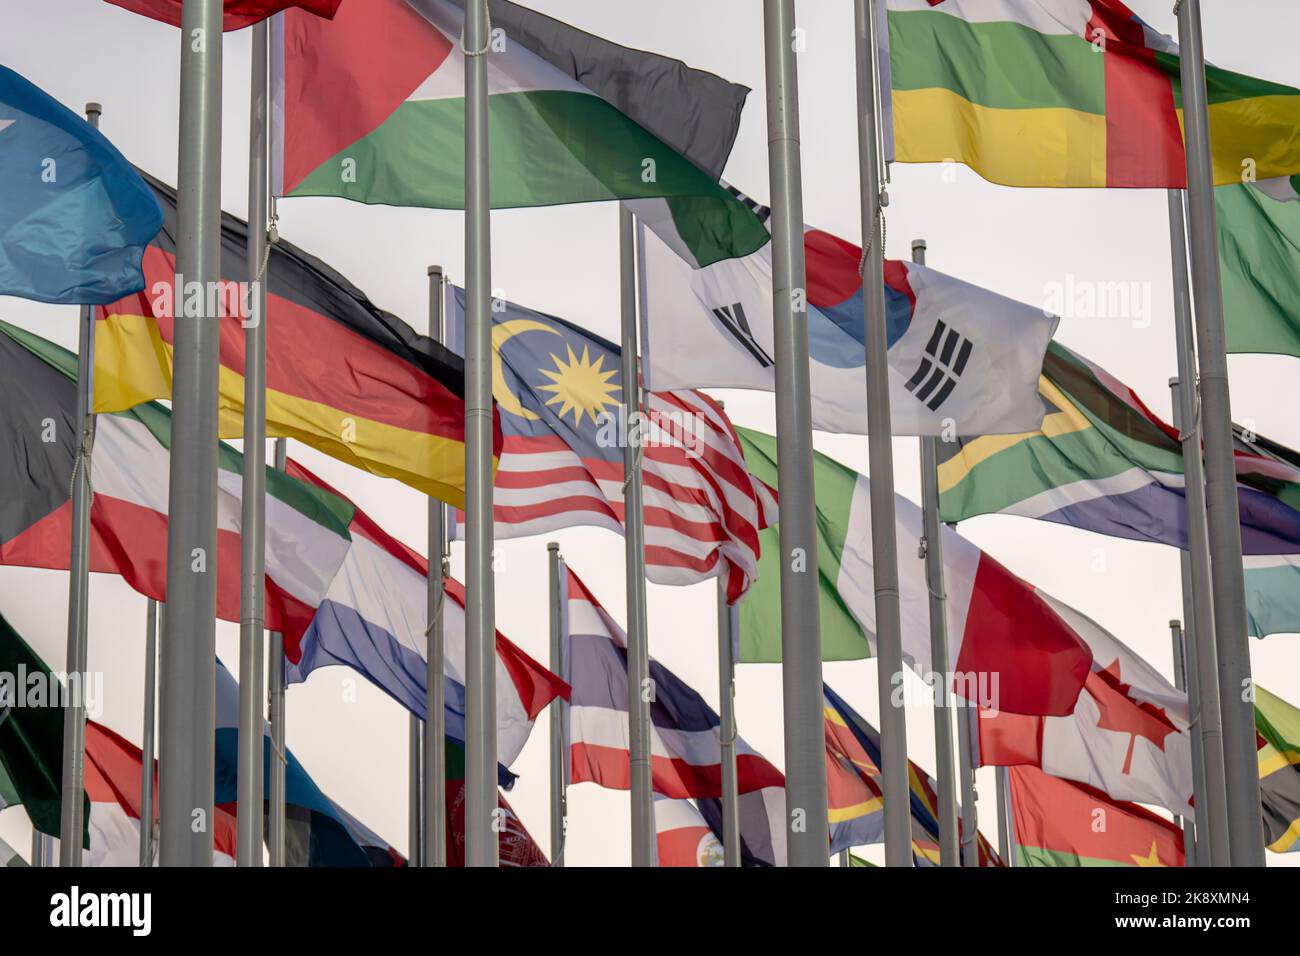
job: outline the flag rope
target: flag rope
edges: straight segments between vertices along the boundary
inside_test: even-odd
[[[492,29],[490,15],[490,6],[483,0],[484,4],[485,30],[485,38],[483,47],[475,52],[465,48],[465,26],[463,20],[459,43],[460,50],[465,56],[474,57],[485,55],[490,48]]]

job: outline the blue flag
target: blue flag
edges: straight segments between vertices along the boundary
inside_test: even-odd
[[[144,249],[163,226],[162,207],[133,167],[97,129],[18,74],[0,65],[0,215],[0,293],[57,304],[107,304],[145,288],[141,264]]]

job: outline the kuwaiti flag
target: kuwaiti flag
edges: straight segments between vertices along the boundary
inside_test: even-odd
[[[498,539],[542,534],[577,525],[593,525],[624,533],[624,437],[626,433],[620,347],[567,321],[503,301],[493,309],[493,390],[503,432],[502,455],[494,481],[494,534]],[[684,390],[648,393],[641,455],[647,578],[659,584],[684,585],[723,576],[730,602],[745,593],[756,573],[758,530],[776,517],[765,507],[771,503],[752,482],[733,426],[720,405],[699,391]],[[452,287],[448,296],[449,342],[462,352],[465,306],[464,290]]]
[[[72,489],[77,458],[80,418],[76,413],[76,356],[24,330],[0,322],[0,446],[9,450],[0,461],[0,565],[68,569]],[[90,461],[92,488],[90,570],[120,574],[139,593],[164,602],[170,458],[170,412],[151,402],[126,412],[97,416],[95,442]],[[345,500],[268,468],[266,503],[266,627],[283,632],[291,642],[305,630],[349,549],[347,528],[353,508]],[[243,458],[225,444],[220,445],[216,508],[218,552],[206,558],[206,570],[217,575],[217,617],[227,621],[240,621],[240,542]]]
[[[724,852],[722,844],[693,802],[686,799],[671,799],[655,793],[654,802],[657,848],[657,864],[661,867],[715,867],[724,865]]]
[[[1156,669],[1086,616],[1043,595],[1090,645],[1094,662],[1071,715],[1040,718],[981,709],[978,722],[978,765],[1035,765],[1054,776],[1093,786],[1117,800],[1162,806],[1179,815],[1194,819],[1191,749],[1193,741],[1187,695],[1170,684]]]
[[[893,434],[948,434],[1013,433],[1038,428],[1044,413],[1036,391],[1044,354],[1059,319],[1043,311],[916,264],[889,260],[884,270]],[[647,385],[654,390],[712,387],[775,390],[771,243],[749,256],[723,260],[698,269],[641,228],[641,282],[644,364]],[[813,426],[829,432],[866,433],[864,306],[860,247],[828,233],[804,227]]]
[[[625,633],[571,569],[565,568],[563,585],[568,598],[563,626],[571,691],[569,714],[571,783],[591,781],[612,789],[629,788],[628,684]],[[721,793],[720,719],[697,692],[652,658],[649,673],[655,685],[655,698],[651,704],[651,755],[654,792],[677,799],[719,797]],[[785,786],[782,773],[737,736],[736,751],[738,790],[744,793],[771,786]]]
[[[1093,657],[1076,619],[1062,615],[1061,606],[950,529],[944,528],[942,537],[950,663],[955,692],[973,701],[982,697],[1009,712],[1033,714],[1071,714]],[[823,659],[838,660],[872,657],[876,631],[869,480],[821,453],[813,456],[818,518],[818,563]],[[922,531],[922,510],[903,496],[896,496],[899,591],[904,661],[920,674],[930,673],[929,595],[924,562],[917,549]],[[779,573],[775,529],[768,529],[758,582],[741,605],[741,659],[748,661],[781,660]],[[752,475],[775,487],[778,469],[775,437],[738,428]]]
[[[356,508],[350,527],[352,545],[301,642],[286,642],[287,678],[290,683],[304,681],[315,668],[332,665],[351,666],[423,720],[427,712],[427,560],[386,532],[362,511]],[[498,757],[503,785],[514,781],[507,768],[522,750],[538,713],[556,696],[567,696],[568,686],[497,632],[496,703]],[[446,736],[465,742],[465,621],[463,585],[448,578],[443,608],[446,716]],[[297,462],[290,460],[286,473],[337,495],[328,485]]]
[[[767,239],[759,221],[716,182],[718,172],[701,167],[728,153],[740,110],[733,92],[724,91],[722,108],[702,116],[684,66],[658,61],[648,69],[629,61],[644,54],[618,47],[550,19],[506,7],[503,13],[511,25],[484,50],[489,91],[491,202],[495,209],[603,200],[662,197],[689,218],[703,204],[710,209],[689,229],[695,254],[704,261],[752,252]],[[448,0],[370,0],[343,5],[332,23],[292,10],[272,22],[272,189],[278,196],[335,196],[370,203],[459,209],[464,205],[464,92],[463,11]],[[717,147],[696,160],[683,155],[696,134]],[[658,98],[658,120],[629,105],[629,97],[645,107]],[[573,75],[595,76],[596,92]]]

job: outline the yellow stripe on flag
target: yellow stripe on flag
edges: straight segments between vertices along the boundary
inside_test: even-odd
[[[1290,176],[1300,172],[1300,97],[1293,95],[1264,95],[1210,104],[1207,109],[1211,130],[1213,172],[1216,186],[1245,182],[1245,175],[1249,170],[1252,179],[1259,180]],[[1177,110],[1180,129],[1184,127],[1183,111]]]

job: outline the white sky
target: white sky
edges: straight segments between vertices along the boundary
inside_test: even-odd
[[[1134,387],[1156,411],[1169,417],[1167,378],[1175,372],[1165,197],[1161,191],[1015,190],[989,185],[962,167],[894,166],[886,254],[908,259],[912,238],[929,239],[929,265],[1030,303],[1043,303],[1053,283],[1136,281],[1150,289],[1152,322],[1144,329],[1127,320],[1064,317],[1057,337]],[[131,160],[169,182],[176,182],[179,40],[176,30],[92,0],[0,0],[0,60],[75,110],[91,99],[104,104],[101,128]],[[961,531],[1017,573],[1096,619],[1172,678],[1168,620],[1182,616],[1177,552],[1014,517],[984,517],[964,524]],[[340,667],[320,672],[288,694],[288,744],[325,791],[401,850],[406,848],[407,713],[378,690]],[[653,5],[602,0],[525,0],[530,6],[611,40],[673,56],[753,88],[725,178],[759,200],[768,197],[761,4],[758,0],[659,0]],[[464,280],[462,215],[454,212],[369,207],[331,199],[296,199],[280,203],[281,235],[333,264],[376,302],[421,330],[427,327],[426,265],[441,262],[455,282]],[[618,332],[617,212],[613,203],[493,213],[493,285],[512,301],[571,319],[616,341]],[[797,11],[808,49],[798,59],[807,222],[856,241],[860,239],[851,0],[800,0]],[[105,673],[105,723],[135,742],[140,740],[145,600],[113,576],[96,575],[91,588],[90,666]],[[1204,11],[1206,56],[1224,67],[1299,86],[1300,9],[1285,0],[1206,1]],[[652,654],[717,705],[714,584],[681,589],[648,585]],[[498,627],[537,659],[547,661],[545,537],[505,542],[497,585]],[[0,610],[54,668],[65,660],[67,575],[59,572],[0,567]],[[1300,430],[1286,386],[1300,370],[1296,358],[1231,357],[1234,418],[1291,447],[1300,447]],[[409,487],[362,473],[293,442],[290,453],[341,489],[397,536],[420,548],[425,545],[425,499]],[[570,788],[569,865],[620,865],[629,861],[628,794],[585,784]],[[243,216],[247,197],[249,30],[225,38],[223,207]],[[737,705],[740,734],[779,766],[783,764],[779,667],[746,664],[737,669]],[[623,539],[600,529],[577,529],[555,535],[572,567],[619,620],[624,617]],[[522,776],[509,799],[543,849],[549,843],[547,719],[543,715],[514,769]],[[1252,643],[1254,674],[1270,690],[1300,704],[1300,655],[1289,636]],[[0,316],[75,350],[77,310],[0,297]],[[873,723],[877,715],[874,662],[827,664],[827,681]],[[720,391],[736,424],[774,431],[771,395]],[[927,706],[908,710],[909,753],[932,770],[933,730]],[[895,440],[897,490],[919,499],[917,442]],[[865,438],[819,435],[816,447],[866,472]],[[22,809],[0,812],[0,836],[27,854],[29,828]],[[1171,0],[1127,0],[1156,28],[1175,34]],[[981,829],[996,844],[993,774],[979,772]],[[238,626],[218,621],[218,652],[236,669]],[[455,546],[452,569],[461,574],[461,547]],[[1270,854],[1273,866],[1294,861]],[[343,698],[355,682],[355,703]]]

